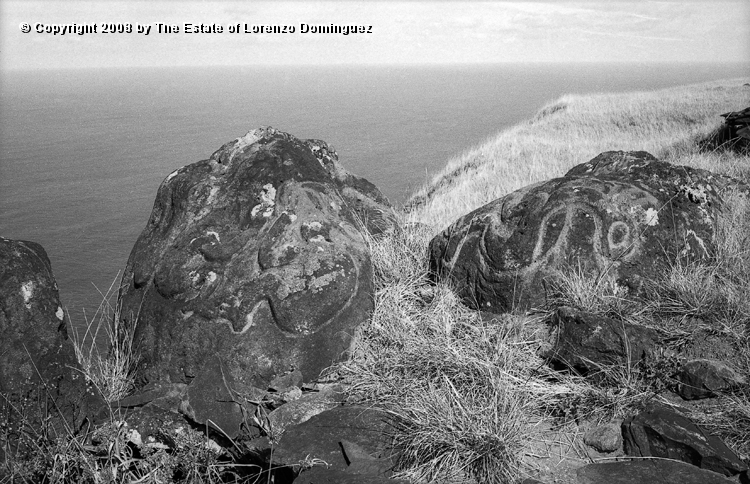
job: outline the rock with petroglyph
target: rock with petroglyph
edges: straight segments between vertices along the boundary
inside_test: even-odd
[[[554,287],[552,283],[559,271],[573,271],[632,292],[641,291],[647,281],[656,279],[668,264],[678,259],[695,260],[710,257],[715,248],[715,230],[718,216],[723,208],[722,192],[729,189],[738,189],[746,195],[749,187],[736,180],[706,171],[662,162],[645,152],[605,152],[588,162],[572,168],[565,176],[526,187],[494,201],[462,217],[430,242],[431,265],[434,272],[452,280],[467,304],[487,310],[508,310],[515,307],[542,307]]]
[[[362,230],[363,223],[373,232],[388,230],[389,203],[371,183],[343,171],[333,149],[320,140],[303,140],[269,127],[257,129],[221,147],[209,159],[185,166],[169,175],[160,186],[149,222],[134,246],[125,271],[119,299],[127,324],[136,326],[136,343],[142,360],[137,373],[140,386],[153,381],[194,384],[211,381],[226,386],[226,393],[242,403],[243,390],[253,387],[265,390],[272,382],[299,373],[309,382],[346,352],[356,327],[367,318],[373,307],[371,265]]]
[[[65,427],[76,429],[84,418],[94,416],[102,402],[87,383],[76,360],[72,343],[67,334],[64,311],[59,298],[58,289],[47,254],[41,245],[29,241],[13,240],[0,237],[0,421],[4,427],[6,437],[41,430],[41,425],[50,423],[60,431],[65,431]],[[12,449],[17,442],[10,437],[8,444]],[[0,462],[3,458],[3,449],[0,449]]]

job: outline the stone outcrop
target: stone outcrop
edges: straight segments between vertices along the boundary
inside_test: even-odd
[[[226,425],[236,426],[242,416],[234,399],[287,382],[311,381],[348,350],[353,333],[373,308],[371,263],[361,229],[377,234],[391,227],[388,202],[372,184],[343,170],[333,149],[320,140],[301,140],[272,128],[259,128],[223,146],[207,159],[184,167],[167,176],[159,188],[151,216],[132,251],[125,270],[119,297],[126,325],[135,326],[135,340],[141,359],[137,374],[139,387],[156,382],[186,385],[190,408],[183,408],[186,414],[202,422],[215,410],[227,417]]]
[[[508,310],[515,307],[539,307],[544,305],[549,287],[559,270],[576,271],[605,283],[614,283],[633,292],[643,291],[645,282],[659,277],[668,263],[678,257],[688,260],[698,260],[711,256],[715,246],[715,228],[717,216],[722,210],[722,191],[731,187],[747,192],[748,187],[731,178],[703,170],[661,162],[646,152],[605,152],[588,162],[573,168],[562,177],[526,187],[494,201],[462,217],[430,242],[431,270],[453,282],[466,303],[472,307],[490,311]]]
[[[49,259],[42,246],[33,242],[0,238],[0,461],[5,444],[14,447],[18,442],[4,440],[8,436],[42,432],[41,426],[51,424],[63,435],[76,432],[83,420],[99,413],[103,404],[98,395],[87,383],[76,360],[72,343],[67,334],[63,309]],[[30,425],[31,429],[20,431],[18,425]]]
[[[700,147],[705,151],[710,151],[718,149],[728,149],[747,154],[750,149],[750,106],[740,111],[736,111],[725,113],[721,115],[724,119],[724,124],[710,137],[700,143]]]
[[[580,374],[596,376],[597,373],[614,366],[620,368],[630,365],[634,366],[653,353],[653,348],[659,340],[657,333],[652,329],[599,315],[576,310],[569,307],[561,307],[556,310],[552,318],[552,325],[556,332],[554,347],[549,352],[548,357],[553,366],[571,369]]]
[[[664,406],[653,404],[639,414],[623,422],[624,449],[627,455],[638,457],[656,457],[680,460],[701,468],[728,476],[735,475],[747,470],[748,466],[741,460],[717,437],[710,434],[676,411]]]
[[[670,460],[637,460],[629,461],[591,464],[580,468],[577,472],[577,484],[645,484],[649,483],[670,484],[728,484],[736,482],[722,475],[687,464]]]

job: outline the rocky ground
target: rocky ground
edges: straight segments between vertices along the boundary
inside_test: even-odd
[[[321,140],[303,140],[266,126],[224,145],[208,159],[178,169],[161,183],[150,219],[132,251],[117,296],[118,339],[132,338],[136,364],[123,370],[130,383],[119,395],[95,386],[76,361],[45,250],[32,242],[0,239],[1,454],[0,477],[12,481],[117,480],[309,483],[373,483],[425,481],[465,482],[622,483],[748,482],[750,414],[750,311],[746,274],[748,233],[739,229],[750,220],[749,187],[743,180],[661,161],[646,152],[608,151],[571,169],[563,176],[520,189],[463,216],[419,250],[405,252],[420,227],[403,223],[374,185],[343,170],[333,149]],[[385,318],[420,330],[420,316],[431,320],[424,351],[380,374],[382,362],[414,350],[404,328],[388,336]],[[475,364],[450,373],[442,364],[451,359],[463,365],[459,344],[490,351]],[[418,269],[388,271],[379,248],[388,243],[399,247],[390,251],[394,266],[413,256]],[[422,404],[388,397],[411,386],[424,389]],[[455,299],[461,317],[441,322],[437,306]],[[383,316],[386,295],[397,288],[401,299]],[[495,386],[504,400],[482,399],[483,386]],[[428,393],[438,387],[456,397],[441,401]],[[494,427],[470,426],[495,412]],[[504,361],[499,353],[523,347]],[[379,350],[373,341],[393,338]]]

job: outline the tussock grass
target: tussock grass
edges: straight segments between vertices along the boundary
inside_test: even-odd
[[[390,410],[394,418],[394,437],[400,452],[400,476],[419,482],[517,482],[533,472],[533,453],[540,441],[565,442],[571,427],[582,421],[604,421],[634,414],[669,389],[682,359],[674,350],[702,329],[723,335],[738,349],[739,370],[750,372],[750,353],[747,336],[750,278],[750,216],[746,199],[735,193],[724,193],[727,209],[717,228],[718,249],[714,258],[699,265],[676,261],[645,295],[634,296],[606,277],[591,278],[575,267],[560,271],[551,282],[553,297],[548,311],[562,304],[660,330],[669,342],[653,360],[601,367],[595,379],[550,370],[541,356],[555,337],[545,323],[551,313],[523,314],[516,312],[490,318],[464,308],[449,285],[429,280],[426,249],[431,237],[462,215],[516,189],[564,174],[570,168],[608,150],[644,150],[667,162],[697,167],[750,180],[750,158],[726,151],[700,152],[699,143],[721,125],[720,113],[744,107],[750,100],[750,90],[741,86],[745,80],[727,80],[652,92],[565,96],[543,108],[535,118],[499,133],[496,137],[450,161],[444,170],[412,197],[400,219],[400,229],[368,239],[374,266],[376,289],[374,315],[356,337],[352,359],[338,368],[352,383],[352,398]],[[745,392],[722,396],[717,411],[693,416],[719,434],[740,454],[747,446],[749,401]]]
[[[524,318],[517,315],[505,315],[491,319],[465,307],[451,288],[443,283],[429,284],[426,250],[429,233],[427,226],[405,225],[389,234],[368,238],[376,277],[375,312],[356,339],[352,358],[336,370],[351,381],[351,398],[387,409],[394,419],[394,437],[400,456],[400,476],[419,482],[463,482],[468,479],[483,483],[512,482],[524,472],[522,458],[533,442],[539,439],[537,427],[567,395],[576,393],[576,383],[569,378],[555,377],[557,381],[546,380],[547,370],[537,352],[541,339],[535,335],[539,325],[524,325]]]
[[[510,391],[509,381],[518,382],[518,389],[527,377],[525,369],[539,364],[529,344],[513,344],[512,335],[521,329],[510,320],[494,325],[485,324],[477,314],[463,307],[448,286],[427,286],[426,234],[422,226],[407,226],[389,235],[368,238],[376,277],[375,314],[357,337],[352,359],[339,370],[351,379],[353,397],[361,401],[373,403],[390,411],[395,421],[395,438],[401,454],[399,464],[404,476],[423,482],[472,476],[483,482],[504,482],[517,472],[521,451],[531,423],[539,418],[523,391]]]
[[[676,260],[645,296],[629,294],[606,277],[587,278],[579,267],[561,271],[552,282],[554,297],[546,313],[489,315],[467,309],[448,284],[431,280],[426,251],[430,238],[458,217],[516,189],[564,174],[568,169],[608,150],[646,150],[664,161],[712,170],[750,181],[750,157],[726,151],[701,152],[698,144],[721,124],[718,114],[747,106],[750,92],[739,78],[652,92],[565,96],[543,108],[535,118],[499,133],[497,137],[450,161],[443,172],[413,196],[394,230],[375,236],[364,234],[371,253],[376,294],[374,314],[355,336],[350,359],[330,369],[350,382],[350,399],[385,409],[393,418],[393,437],[399,454],[398,475],[416,483],[515,483],[534,473],[534,452],[546,446],[582,449],[577,422],[602,421],[634,414],[649,400],[661,398],[680,362],[678,349],[698,331],[711,331],[727,339],[735,350],[734,366],[750,375],[750,203],[738,193],[725,193],[728,208],[717,226],[717,251],[713,259],[692,265]],[[244,479],[238,465],[206,452],[206,437],[191,434],[175,454],[135,449],[128,434],[114,417],[98,443],[73,436],[46,440],[37,466],[50,482],[106,482],[231,481],[270,482],[270,473]],[[550,311],[563,304],[661,330],[669,342],[654,361],[601,366],[596,379],[551,370],[541,355],[552,346],[554,334],[545,324]],[[87,376],[109,400],[116,400],[128,391],[132,366],[136,361],[131,336],[120,335],[118,308],[108,304],[111,287],[81,339],[77,339],[76,352]],[[690,416],[719,435],[744,458],[750,455],[750,391],[743,389],[720,396],[710,409],[697,407]],[[114,350],[104,355],[81,343],[97,337],[102,325]]]
[[[121,308],[116,302],[113,306],[111,299],[116,296],[115,285],[116,277],[105,294],[101,294],[102,300],[92,318],[86,321],[86,328],[82,337],[76,327],[71,324],[73,345],[76,357],[87,380],[93,383],[106,402],[114,402],[126,396],[134,387],[134,373],[139,357],[134,346],[135,323],[126,328],[122,325]],[[98,343],[103,329],[108,349],[104,355]]]

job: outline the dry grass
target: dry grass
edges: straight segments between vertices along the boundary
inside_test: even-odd
[[[534,424],[540,417],[533,386],[524,387],[530,370],[542,363],[535,355],[533,340],[524,341],[519,335],[522,329],[512,318],[491,324],[483,322],[478,314],[465,308],[447,286],[428,286],[426,260],[426,233],[424,227],[411,226],[386,236],[368,239],[372,251],[377,287],[375,313],[357,339],[353,358],[339,369],[352,380],[352,395],[359,400],[372,403],[389,410],[395,419],[395,437],[401,453],[400,468],[403,476],[422,482],[435,482],[439,479],[459,479],[470,475],[482,482],[506,482],[518,473],[522,453]]]
[[[540,355],[551,343],[544,315],[507,314],[490,321],[460,304],[450,287],[429,280],[426,249],[431,237],[458,217],[516,189],[557,176],[607,150],[645,150],[666,161],[712,170],[749,180],[750,158],[727,152],[701,153],[697,143],[721,124],[718,114],[743,107],[750,101],[750,89],[742,87],[743,80],[731,80],[650,92],[564,97],[543,109],[534,119],[499,133],[497,137],[449,162],[444,171],[415,195],[402,216],[402,229],[369,239],[377,289],[374,315],[355,340],[354,357],[338,369],[352,381],[352,398],[391,410],[396,422],[394,435],[401,452],[400,475],[416,482],[517,482],[531,471],[529,457],[540,439],[549,439],[550,422],[563,433],[580,420],[599,421],[628,416],[665,391],[680,360],[668,348],[652,362],[603,367],[595,380],[549,370]],[[728,208],[717,230],[718,250],[714,260],[700,266],[675,262],[646,298],[636,298],[607,278],[591,279],[575,268],[560,272],[554,283],[557,295],[552,305],[568,305],[638,324],[659,325],[668,338],[687,340],[696,328],[685,328],[686,320],[732,339],[746,370],[750,370],[747,330],[750,301],[750,213],[746,199],[726,193]],[[748,447],[750,400],[743,393],[722,396],[717,412],[693,416],[720,434],[739,453]]]
[[[394,417],[394,437],[400,453],[399,476],[414,482],[513,483],[534,472],[532,455],[544,439],[581,446],[567,434],[581,420],[602,421],[631,414],[664,390],[678,362],[670,354],[649,363],[602,367],[596,380],[551,370],[540,355],[551,343],[545,313],[532,315],[512,313],[490,318],[463,306],[450,286],[430,279],[426,249],[431,237],[456,218],[518,188],[564,174],[570,168],[608,150],[645,150],[666,161],[708,169],[750,179],[750,158],[724,152],[700,153],[696,143],[720,125],[718,114],[743,107],[750,102],[750,89],[741,87],[744,80],[731,80],[650,92],[564,97],[543,109],[534,119],[502,132],[495,139],[452,160],[443,172],[414,196],[396,231],[366,237],[372,256],[376,291],[374,314],[355,338],[351,359],[331,369],[349,380],[351,399],[386,409]],[[750,374],[750,254],[750,203],[736,195],[727,194],[728,210],[719,224],[715,259],[700,265],[675,262],[646,298],[637,299],[603,277],[594,281],[575,268],[560,272],[555,283],[557,298],[553,304],[572,306],[638,324],[658,323],[671,339],[688,340],[696,329],[716,331],[732,341],[737,350],[734,363]],[[109,453],[98,459],[69,438],[45,453],[58,482],[85,476],[84,482],[126,482],[131,478],[148,482],[176,480],[227,479],[215,472],[228,467],[203,451],[205,442],[197,436],[178,453],[130,454],[122,440],[128,437],[114,419],[103,442]],[[116,400],[128,390],[134,357],[131,338],[118,336],[118,311],[108,303],[112,287],[75,348],[86,373],[108,399]],[[691,417],[721,435],[741,456],[750,456],[750,396],[746,390],[720,396],[712,410],[696,411]],[[103,355],[81,343],[95,338],[103,325],[115,351]]]
[[[93,384],[107,402],[114,402],[126,396],[134,388],[134,371],[139,358],[134,346],[135,325],[131,325],[126,330],[122,325],[119,305],[111,303],[112,298],[116,296],[115,285],[116,277],[105,294],[100,293],[103,299],[93,317],[86,321],[86,328],[82,337],[75,325],[69,324],[72,329],[72,339],[76,357],[87,380]],[[98,341],[103,330],[106,337],[107,352],[103,354]]]
[[[648,92],[565,96],[545,107],[535,118],[505,130],[489,141],[449,161],[446,167],[427,185],[415,193],[408,202],[412,219],[433,226],[437,232],[460,216],[506,194],[528,185],[562,175],[573,166],[591,159],[602,152],[613,150],[644,150],[665,161],[709,169],[735,176],[750,173],[748,163],[738,163],[732,154],[705,155],[698,153],[695,142],[715,130],[723,122],[718,114],[746,107],[750,102],[750,88],[743,87],[744,79],[733,79]]]

